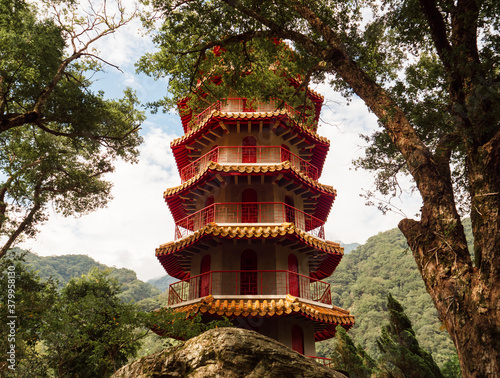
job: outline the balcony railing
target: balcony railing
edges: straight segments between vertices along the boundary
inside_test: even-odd
[[[287,104],[278,99],[272,100],[269,103],[251,102],[244,98],[227,98],[216,102],[194,117],[189,124],[189,131],[195,130],[209,118],[214,111],[228,112],[274,112],[280,107],[289,111],[293,115],[300,115],[301,113]]]
[[[330,368],[334,368],[333,363],[332,365],[332,360],[329,358],[314,356],[305,356],[312,359],[318,363],[322,365],[326,366]]]
[[[210,295],[233,296],[254,296],[258,295],[275,296],[283,296],[289,294],[297,297],[331,305],[331,297],[330,284],[316,279],[293,272],[284,270],[253,270],[243,271],[213,271],[199,275],[171,284],[169,290],[168,305],[171,306]]]
[[[176,222],[175,235],[175,240],[188,236],[201,228],[207,224],[214,222],[220,225],[264,224],[279,224],[287,222],[292,223],[299,229],[313,236],[323,239],[325,239],[324,226],[325,222],[284,203],[272,202],[241,202],[239,203],[215,203],[200,210]]]
[[[267,164],[280,163],[286,161],[290,161],[291,165],[297,168],[301,172],[314,180],[318,180],[318,169],[314,166],[288,150],[282,147],[276,146],[243,146],[225,147],[221,146],[213,149],[189,165],[183,168],[180,173],[182,182],[189,180],[204,169],[212,161],[222,164],[236,164],[240,163],[247,164]]]

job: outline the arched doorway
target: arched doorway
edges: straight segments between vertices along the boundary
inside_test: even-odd
[[[288,257],[288,271],[290,272],[288,275],[289,292],[292,296],[299,297],[300,295],[300,289],[298,271],[298,262],[297,258],[294,254],[290,254]]]
[[[248,188],[243,190],[241,200],[242,204],[241,205],[241,223],[256,223],[258,220],[258,213],[257,196],[257,192],[252,188]]]
[[[241,295],[256,295],[258,291],[257,288],[257,255],[255,251],[250,249],[248,249],[242,252],[240,263],[240,291]]]
[[[304,341],[303,332],[300,326],[296,325],[295,324],[292,328],[292,349],[297,352],[304,354]]]
[[[286,222],[295,223],[295,211],[294,202],[293,198],[287,195],[286,197],[285,195],[285,205],[285,214]]]
[[[247,137],[243,138],[242,145],[242,163],[257,163],[257,159],[256,138],[252,136],[245,136]]]
[[[205,255],[202,259],[200,266],[200,284],[199,297],[204,297],[210,294],[211,279],[211,275],[209,273],[211,270],[211,259],[210,255]]]

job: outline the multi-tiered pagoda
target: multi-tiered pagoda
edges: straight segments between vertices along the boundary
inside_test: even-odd
[[[336,195],[334,188],[318,183],[329,147],[329,141],[315,132],[324,98],[309,89],[307,94],[312,102],[313,114],[308,119],[296,109],[286,104],[286,99],[277,99],[267,103],[251,103],[244,98],[227,98],[214,103],[197,115],[187,109],[187,99],[179,101],[184,135],[170,144],[181,176],[182,185],[165,190],[164,197],[175,220],[175,240],[162,245],[156,251],[156,255],[168,274],[180,280],[170,285],[168,306],[191,315],[200,314],[206,322],[226,315],[237,326],[251,329],[275,339],[303,354],[315,356],[315,342],[334,337],[337,324],[349,329],[354,323],[354,317],[347,311],[332,305],[330,285],[321,280],[331,275],[343,256],[343,249],[336,243],[326,240],[324,226]]]

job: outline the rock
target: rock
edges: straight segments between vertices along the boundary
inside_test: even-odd
[[[237,328],[216,328],[208,331],[179,345],[139,359],[119,369],[112,377],[117,378],[133,378],[188,377],[192,378],[203,377],[222,377],[226,378],[247,377],[298,377],[323,378],[328,377],[345,378],[344,375],[318,363],[292,350],[280,343],[256,332]]]

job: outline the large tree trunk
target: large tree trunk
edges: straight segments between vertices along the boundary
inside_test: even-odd
[[[468,258],[467,245],[461,222],[450,222],[448,216],[439,211],[442,206],[431,201],[424,202],[421,222],[407,219],[400,222],[399,227],[407,239],[427,288],[444,323],[457,349],[464,377],[492,377],[500,375],[500,280],[498,256],[500,249],[500,193],[500,159],[499,132],[491,141],[477,150],[477,155],[469,157],[469,176],[471,184],[472,202],[471,216],[474,238],[474,245],[476,265]],[[425,180],[420,184],[431,188],[435,187],[434,180]]]
[[[424,207],[422,218],[419,222],[407,219],[400,222],[399,226],[407,239],[425,283],[439,313],[440,318],[446,327],[457,349],[464,377],[492,377],[500,372],[500,336],[498,299],[499,295],[498,278],[481,278],[480,270],[469,263],[464,263],[458,256],[467,246],[462,225],[457,223],[455,230],[448,231],[443,229],[444,222],[440,222],[440,214]],[[500,235],[497,235],[497,246]]]

